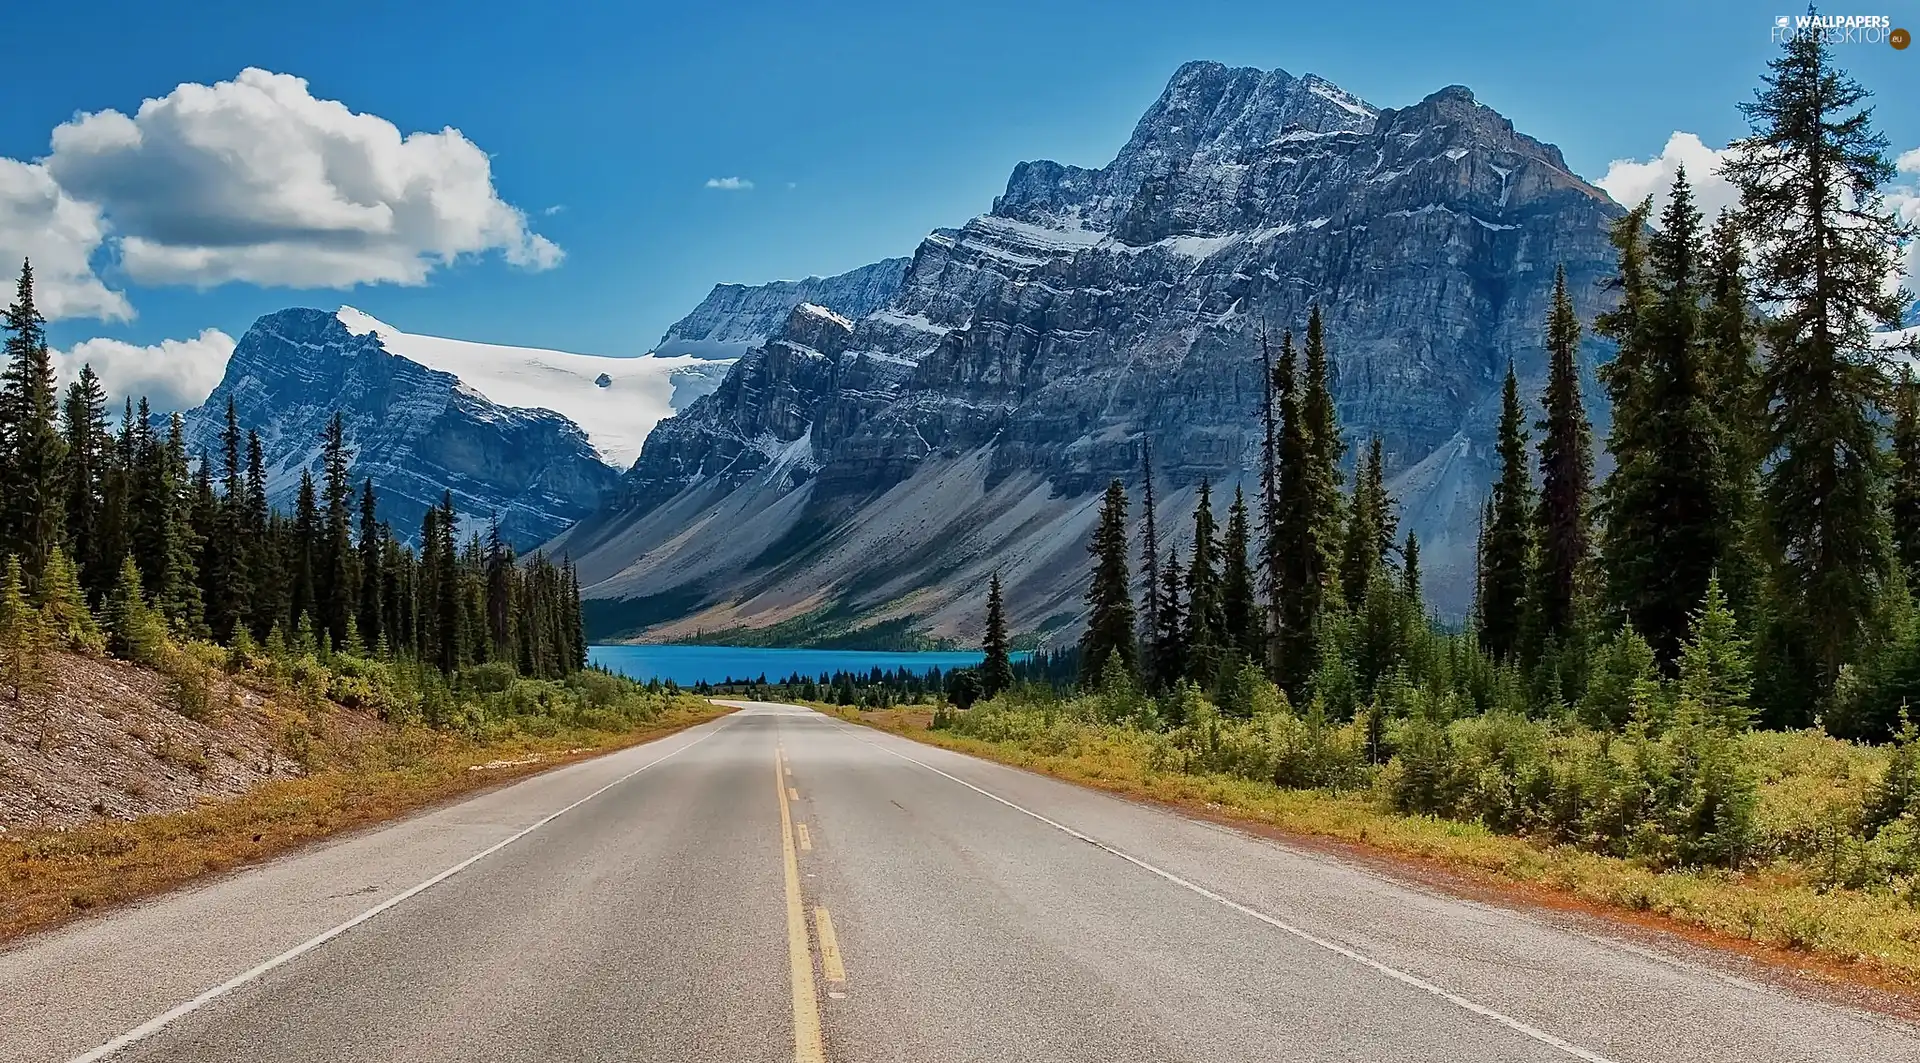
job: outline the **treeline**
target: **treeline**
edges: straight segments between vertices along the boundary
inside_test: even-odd
[[[449,676],[471,666],[502,663],[525,677],[557,679],[579,671],[586,659],[577,576],[567,560],[519,559],[493,528],[462,540],[451,494],[424,516],[416,551],[380,518],[373,483],[350,481],[352,454],[337,413],[321,441],[321,476],[304,470],[291,514],[268,505],[269,479],[257,430],[243,430],[230,401],[219,454],[189,453],[177,412],[158,428],[145,400],[125,402],[115,426],[99,378],[86,366],[61,395],[27,263],[6,313],[5,373],[0,382],[0,549],[23,602],[34,603],[50,617],[84,614],[104,620],[108,649],[137,659],[159,638],[265,648],[275,657],[304,652],[417,662]]]

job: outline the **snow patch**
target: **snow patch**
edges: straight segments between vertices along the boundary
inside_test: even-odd
[[[1469,150],[1461,147],[1456,147],[1450,149],[1444,153],[1447,158],[1455,162],[1469,154]]]
[[[851,321],[845,317],[826,307],[808,302],[802,302],[795,308],[800,312],[832,322],[850,331],[853,326]]]
[[[387,352],[460,378],[462,389],[500,406],[548,410],[569,419],[585,432],[591,445],[606,463],[624,470],[637,459],[646,436],[659,421],[672,416],[689,401],[686,370],[703,366],[723,369],[727,363],[691,356],[612,357],[482,343],[406,333],[354,308],[342,306],[336,316],[353,335],[376,334]]]

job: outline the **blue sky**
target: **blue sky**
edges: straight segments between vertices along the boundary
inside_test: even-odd
[[[303,251],[307,222],[249,216],[256,207],[223,193],[186,211],[161,200],[195,195],[185,178],[128,189],[171,163],[150,129],[136,159],[118,126],[89,124],[93,154],[56,169],[63,194],[109,202],[92,268],[131,319],[70,316],[53,325],[56,347],[99,336],[150,345],[216,328],[237,337],[257,314],[289,305],[353,304],[408,331],[611,354],[640,354],[714,283],[831,273],[911,250],[926,231],[985,211],[1016,161],[1041,157],[1094,166],[1107,161],[1179,63],[1196,58],[1321,74],[1380,106],[1405,105],[1448,83],[1466,84],[1525,132],[1560,145],[1574,170],[1597,179],[1614,159],[1655,157],[1677,129],[1718,147],[1745,129],[1734,105],[1749,96],[1773,48],[1766,39],[1779,3],[1629,3],[1546,14],[1541,4],[1102,2],[582,4],[457,3],[287,5],[147,2],[28,5],[8,21],[33,46],[9,48],[0,103],[0,158],[26,163],[49,156],[52,130],[80,113],[136,110],[184,83],[215,85],[251,67],[305,79],[310,96],[384,119],[403,133],[454,130],[488,157],[491,183],[481,235],[437,230],[438,248],[482,248],[409,284],[382,281],[327,287],[383,273],[356,260],[321,269]],[[1920,146],[1920,50],[1879,47],[1842,47],[1841,60],[1877,95],[1879,124],[1897,154]],[[201,263],[188,248],[255,231],[278,243],[243,257]],[[1885,8],[1896,24],[1920,27],[1920,2]],[[752,189],[707,188],[709,178],[751,180]],[[142,232],[150,247],[115,241]]]

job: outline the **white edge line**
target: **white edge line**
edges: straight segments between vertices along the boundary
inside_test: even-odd
[[[179,1019],[328,942],[422,892],[450,878],[483,859],[530,834],[563,815],[714,735],[732,721],[723,721],[720,726],[658,758],[643,765],[473,855],[344,922],[321,933],[159,1015],[80,1056],[74,1057],[67,1063],[97,1063],[141,1041]]]
[[[1588,1063],[1615,1063],[1606,1057],[1415,976],[1233,900],[948,773],[914,757],[869,740],[856,727],[834,721],[860,741],[900,759],[908,761],[1142,869],[1165,880],[1308,943],[1348,959],[1389,978],[1442,999],[1454,1005]]]

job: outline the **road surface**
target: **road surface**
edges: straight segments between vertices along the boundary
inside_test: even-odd
[[[568,767],[426,814],[36,937],[0,953],[0,1060],[279,1061],[366,1063],[393,1061],[1090,1061],[1552,1061],[1920,1061],[1920,1031],[1901,1022],[1744,981],[1709,963],[1526,914],[1440,895],[1337,860],[780,705],[747,704],[737,713],[657,742]]]

